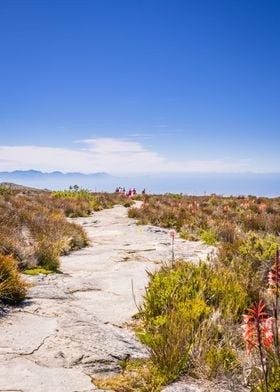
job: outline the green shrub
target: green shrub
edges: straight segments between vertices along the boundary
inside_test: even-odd
[[[36,257],[40,266],[47,270],[56,271],[58,270],[60,264],[59,259],[60,253],[60,249],[59,244],[57,244],[49,243],[47,240],[43,240],[38,243],[37,248],[35,254]]]
[[[96,197],[88,191],[82,189],[80,190],[58,191],[52,192],[51,196],[54,200],[57,206],[58,206],[64,210],[66,216],[74,218],[75,217],[83,216],[85,217],[90,215],[92,211],[96,211],[100,209],[100,205],[99,204]]]
[[[188,230],[184,228],[184,229],[180,231],[180,237],[183,239],[190,241],[198,241],[202,238],[200,238],[200,234],[197,232],[193,232],[195,231]]]
[[[230,373],[240,366],[235,353],[231,348],[227,347],[218,347],[213,345],[207,352],[205,356],[205,362],[209,369],[207,373],[209,378],[213,378],[217,377],[219,373],[222,374]]]
[[[112,377],[100,378],[93,377],[94,386],[95,385],[102,390],[106,390],[120,392],[131,392],[135,391],[140,392],[160,392],[168,380],[158,370],[149,360],[139,361],[127,360],[129,361],[125,361],[125,367],[121,362],[120,365],[122,366],[123,370],[121,374],[113,375]]]
[[[216,235],[214,231],[211,229],[207,230],[202,230],[200,236],[200,238],[205,244],[210,245],[216,245],[218,240]]]
[[[151,358],[155,366],[159,368],[162,374],[170,381],[176,379],[181,372],[186,369],[195,337],[195,332],[198,327],[201,320],[209,313],[209,309],[205,302],[199,299],[186,300],[184,303],[179,303],[175,308],[170,310],[168,314],[159,316],[149,322],[149,327],[147,324],[145,332],[138,333],[138,337],[149,347],[151,354]]]
[[[13,258],[9,256],[5,256],[0,254],[0,301],[6,304],[16,304],[22,301],[25,297],[27,289],[27,286],[20,276],[16,262]]]
[[[272,235],[266,235],[264,236],[253,232],[249,232],[246,236],[246,238],[239,247],[240,254],[245,258],[251,258],[255,259],[259,263],[269,260],[274,259],[276,252],[276,250],[279,245],[279,239]]]
[[[267,275],[270,268],[274,262],[276,250],[279,245],[279,238],[271,235],[266,235],[250,232],[242,239],[236,240],[233,244],[226,242],[222,243],[219,247],[217,263],[222,265],[233,273],[239,281],[243,289],[247,291],[250,304],[259,298],[259,294],[267,280]]]
[[[15,194],[15,190],[13,190],[13,188],[11,186],[3,184],[0,184],[0,195],[7,196],[9,196]]]
[[[138,219],[139,217],[139,213],[140,209],[138,208],[133,207],[129,209],[128,212],[128,216],[129,218]]]
[[[195,363],[202,367],[201,361],[205,362],[204,366],[208,367],[204,372],[209,376],[221,369],[227,370],[236,363],[235,356],[230,347],[232,338],[229,332],[229,324],[233,325],[239,321],[242,313],[248,302],[248,295],[239,283],[235,274],[220,265],[211,265],[204,263],[195,266],[192,262],[177,261],[173,267],[164,267],[159,271],[149,275],[150,279],[143,305],[140,311],[140,317],[143,323],[142,328],[138,332],[139,339],[148,346],[151,352],[151,359],[155,365],[169,381],[177,378],[180,373]],[[222,320],[226,319],[227,323]]]

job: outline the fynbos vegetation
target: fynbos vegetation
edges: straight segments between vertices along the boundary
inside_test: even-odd
[[[149,274],[149,281],[143,302],[136,317],[135,328],[137,336],[148,347],[150,354],[148,359],[122,362],[122,373],[113,377],[94,381],[99,388],[120,391],[160,391],[163,386],[183,376],[214,380],[220,380],[241,389],[245,387],[255,392],[275,392],[280,390],[279,292],[280,288],[280,263],[278,250],[280,245],[280,199],[211,196],[191,197],[178,195],[148,196],[144,195],[142,207],[129,209],[129,216],[137,219],[140,224],[153,224],[171,229],[172,259],[157,271]],[[133,201],[121,195],[93,194],[83,190],[75,189],[59,192],[14,191],[10,189],[1,189],[0,196],[1,227],[0,242],[0,297],[3,302],[14,304],[24,298],[26,288],[18,273],[19,268],[30,274],[40,271],[46,273],[58,270],[60,255],[85,246],[88,241],[82,228],[66,218],[89,215],[93,211],[119,204],[130,206]],[[174,230],[178,231],[183,238],[216,246],[216,253],[208,261],[195,264],[187,260],[176,260],[176,239]]]
[[[82,227],[70,221],[67,217],[87,216],[94,211],[111,207],[115,204],[129,204],[128,200],[117,195],[101,194],[93,194],[87,191],[78,189],[78,187],[62,192],[39,191],[22,187],[0,186],[0,193],[0,301],[7,303],[16,303],[24,298],[25,286],[19,275],[19,270],[32,274],[39,272],[46,273],[59,270],[59,256],[88,245],[88,239]]]
[[[126,379],[123,383],[126,387],[116,387],[116,391],[140,390],[160,390],[162,385],[170,382],[185,374],[206,379],[227,380],[231,385],[248,387],[253,391],[280,391],[280,374],[278,326],[279,298],[279,256],[274,266],[275,255],[280,244],[279,238],[280,228],[280,198],[271,199],[250,197],[227,198],[216,196],[192,197],[178,195],[144,196],[141,209],[131,208],[128,216],[138,219],[139,224],[151,224],[178,230],[183,238],[217,245],[217,255],[209,262],[196,265],[184,260],[178,260],[170,265],[163,266],[160,271],[151,274],[144,302],[138,314],[137,335],[150,349],[150,359],[143,364],[128,369]],[[147,380],[154,379],[148,389],[144,382],[135,390],[131,386],[140,373]],[[242,336],[241,328],[244,312],[246,321],[245,342]],[[270,290],[274,296],[273,300],[267,294],[267,277],[269,273]],[[257,356],[247,355],[246,342]]]

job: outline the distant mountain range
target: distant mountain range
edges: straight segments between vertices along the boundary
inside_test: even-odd
[[[47,172],[43,172],[36,170],[16,170],[11,172],[0,172],[0,183],[15,183],[20,185],[44,189],[66,189],[70,186],[77,185],[80,187],[92,190],[103,190],[107,189],[112,190],[114,189],[116,178],[104,172],[100,172],[88,174],[77,172],[64,173],[59,171]]]
[[[73,172],[65,173],[59,171],[47,172],[43,172],[35,170],[16,170],[11,172],[0,172],[0,182],[5,181],[17,179],[54,179],[52,178],[60,179],[58,178],[65,179],[89,179],[91,178],[96,179],[112,177],[110,175],[104,172],[100,172],[88,174],[81,173],[77,172]]]

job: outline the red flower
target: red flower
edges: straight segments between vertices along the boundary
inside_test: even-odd
[[[247,348],[250,352],[253,348],[258,347],[263,347],[269,348],[273,340],[272,324],[271,319],[268,314],[265,310],[265,304],[260,300],[259,302],[254,304],[252,307],[247,309],[248,313],[249,314],[243,315],[245,324],[241,327],[245,330],[243,336],[247,344]]]

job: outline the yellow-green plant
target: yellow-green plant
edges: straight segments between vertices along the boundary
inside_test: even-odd
[[[221,265],[211,265],[204,263],[195,266],[192,262],[177,261],[173,266],[164,266],[160,271],[149,274],[150,279],[143,305],[140,310],[140,318],[142,322],[142,327],[138,332],[139,339],[149,347],[154,366],[170,381],[176,379],[180,373],[195,366],[212,368],[208,372],[207,368],[204,373],[210,376],[221,368],[225,370],[235,367],[238,361],[233,349],[229,340],[227,341],[229,325],[233,326],[238,323],[244,309],[248,303],[248,295],[239,283],[236,276]]]
[[[25,297],[27,289],[27,286],[23,279],[20,276],[17,265],[16,261],[10,256],[5,256],[0,253],[0,302],[7,304],[16,304],[22,301]]]

